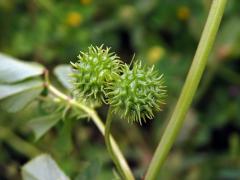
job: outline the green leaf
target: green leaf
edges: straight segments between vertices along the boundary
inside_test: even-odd
[[[23,166],[22,171],[22,176],[23,180],[70,180],[70,178],[66,176],[56,163],[51,157],[51,156],[47,154],[43,154],[38,156]]]
[[[102,168],[102,163],[97,159],[90,161],[88,165],[76,178],[76,180],[92,180],[97,179],[96,176],[97,178],[100,173]]]
[[[240,55],[239,50],[240,34],[240,30],[239,17],[235,17],[233,16],[232,18],[225,22],[225,24],[223,24],[220,32],[219,33],[218,38],[216,42],[216,48],[223,48],[223,51],[225,48],[225,51],[229,51],[230,55]],[[217,55],[217,53],[214,54]],[[216,58],[218,59],[217,56]]]
[[[40,138],[61,119],[61,113],[55,113],[53,114],[47,115],[35,118],[31,120],[28,124],[28,125],[33,131],[35,135],[36,140],[38,140]]]
[[[37,89],[41,87],[43,87],[43,82],[39,79],[33,79],[35,80],[30,80],[23,82],[22,82],[15,84],[0,84],[0,100],[1,100],[10,96],[26,91],[33,89]]]
[[[0,107],[8,112],[12,113],[17,112],[23,109],[31,102],[37,97],[38,97],[41,92],[42,92],[43,88],[44,87],[38,87],[40,88],[32,89],[28,90],[17,94],[9,97],[0,101]]]
[[[20,61],[12,57],[0,53],[0,83],[12,83],[26,79],[32,77],[38,76],[44,73],[44,67],[41,65],[37,63],[29,63]]]
[[[72,122],[76,119],[66,118],[64,122],[62,127],[59,130],[58,136],[57,137],[54,142],[54,146],[57,150],[58,148],[58,154],[64,155],[69,154],[70,154],[73,149],[72,135],[72,131],[74,123]],[[64,143],[64,147],[63,145]]]
[[[54,70],[54,73],[57,78],[65,88],[70,89],[72,89],[71,77],[69,76],[72,72],[71,70],[71,66],[69,65],[61,65],[57,66]]]
[[[238,23],[239,21],[239,17],[235,17],[233,16],[232,18],[225,22],[225,25],[224,23],[220,32],[219,31],[219,36],[217,41],[216,44],[219,45],[225,45],[223,44],[231,45],[237,42],[239,42],[240,32],[240,24]]]

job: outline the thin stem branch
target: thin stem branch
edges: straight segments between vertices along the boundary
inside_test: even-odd
[[[73,106],[74,106],[84,111],[90,116],[97,127],[100,131],[103,136],[105,136],[105,127],[102,121],[96,112],[96,111],[78,102],[70,97],[69,97],[54,87],[53,85],[49,84],[48,87],[49,91],[57,97]],[[110,139],[112,147],[113,153],[117,159],[122,169],[124,169],[124,172],[127,177],[129,177],[130,180],[134,180],[134,177],[131,171],[129,166],[128,166],[127,162],[124,157],[120,150],[120,149],[116,142],[110,134]]]
[[[20,153],[26,156],[27,157],[32,158],[42,153],[41,152],[41,151],[34,146],[28,142],[24,140],[19,137],[10,129],[4,126],[5,127],[0,126],[0,141],[3,141],[10,145],[13,148]]]
[[[209,54],[211,50],[217,33],[226,4],[227,0],[213,0],[209,15],[206,23],[195,55],[184,85],[180,96],[168,125],[156,150],[146,175],[146,180],[154,180],[156,179],[160,169],[164,162],[181,128],[188,110],[192,102],[193,97],[195,93],[201,78],[206,65]]]
[[[104,135],[106,145],[109,153],[112,159],[116,166],[118,171],[123,178],[124,176],[124,179],[131,180],[132,178],[133,177],[128,177],[128,174],[125,173],[125,171],[118,160],[118,159],[115,153],[114,152],[113,146],[112,146],[110,137],[111,125],[113,119],[112,115],[113,116],[111,108],[111,106],[108,111],[108,112],[105,128],[105,137]]]

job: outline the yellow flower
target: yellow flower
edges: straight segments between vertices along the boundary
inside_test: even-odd
[[[69,26],[76,27],[80,25],[83,19],[82,15],[78,12],[70,12],[67,16],[66,22]]]
[[[178,19],[184,21],[188,19],[190,15],[190,9],[186,6],[180,6],[177,10],[177,15]]]
[[[80,3],[84,5],[88,5],[91,4],[92,0],[80,0]]]
[[[133,6],[127,5],[124,6],[120,9],[119,14],[120,17],[124,22],[129,23],[129,22],[131,23],[134,19],[134,18],[136,15],[136,11]]]
[[[149,63],[152,64],[154,64],[162,58],[165,54],[165,49],[163,47],[159,46],[154,46],[150,48],[147,54],[147,58]]]

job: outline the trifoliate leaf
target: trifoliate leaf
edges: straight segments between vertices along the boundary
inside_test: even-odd
[[[29,162],[23,166],[22,171],[22,176],[23,180],[70,180],[70,178],[65,175],[63,171],[59,168],[55,161],[54,161],[50,155],[46,154],[42,154],[33,159]]]
[[[18,81],[21,81],[28,78],[38,76],[44,73],[44,67],[41,65],[37,63],[29,63],[21,61],[7,55],[3,54],[0,53],[0,75],[1,73],[0,79],[0,83],[14,83]]]
[[[0,84],[0,100],[4,99],[5,98],[9,97],[13,95],[34,89],[38,89],[42,87],[43,87],[43,82],[39,79],[32,79],[34,80],[30,80],[22,82],[21,82],[14,84]]]
[[[54,70],[54,74],[64,87],[68,89],[69,90],[73,89],[72,78],[68,75],[72,74],[72,70],[70,65],[58,65]]]
[[[35,118],[29,121],[28,125],[33,131],[35,135],[36,140],[38,140],[40,138],[49,130],[61,119],[62,113],[55,113],[53,114],[47,115]]]
[[[17,112],[23,109],[31,102],[37,97],[38,97],[41,92],[42,92],[43,88],[44,87],[39,87],[37,88],[28,90],[17,94],[9,97],[0,101],[0,107],[8,112],[13,113],[13,112]]]

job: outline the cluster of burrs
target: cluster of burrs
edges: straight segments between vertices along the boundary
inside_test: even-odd
[[[83,100],[100,103],[104,102],[110,105],[112,110],[123,118],[131,122],[136,121],[141,123],[141,120],[152,119],[155,112],[159,111],[164,103],[164,100],[166,96],[166,91],[163,79],[163,75],[160,75],[158,71],[154,69],[154,66],[149,67],[138,61],[134,63],[132,68],[122,62],[118,56],[115,53],[109,52],[110,48],[103,48],[103,46],[97,47],[90,46],[87,53],[81,52],[76,63],[71,63],[73,68],[73,72],[71,76],[73,77],[74,90],[77,97]]]

